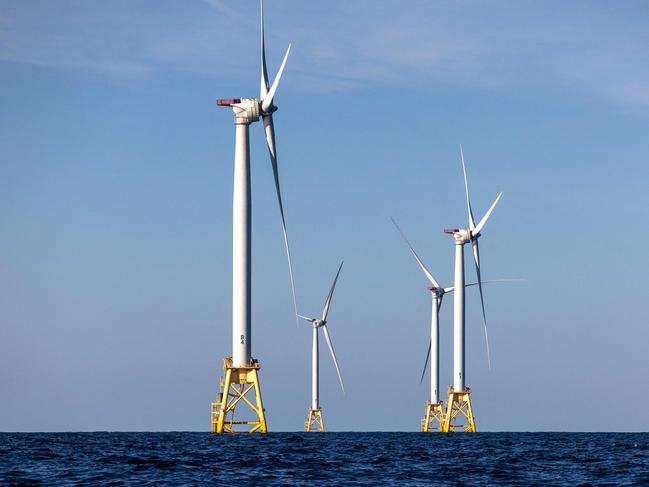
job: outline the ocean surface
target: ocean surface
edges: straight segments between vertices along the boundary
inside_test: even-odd
[[[168,433],[0,433],[0,485],[158,485],[162,484],[273,485],[561,485],[649,485],[649,433],[488,433],[464,434],[384,433],[270,433],[266,435],[236,435],[218,436],[207,433],[172,432]]]

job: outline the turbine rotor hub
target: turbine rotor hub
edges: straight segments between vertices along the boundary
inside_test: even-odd
[[[276,111],[277,111],[278,107],[273,104],[272,104],[265,110],[263,109],[262,104],[263,103],[259,103],[259,110],[262,116],[263,115],[270,115]]]

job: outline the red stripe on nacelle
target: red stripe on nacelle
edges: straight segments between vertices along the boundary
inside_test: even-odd
[[[232,106],[233,104],[237,104],[241,102],[241,99],[218,99],[215,103],[219,106]]]

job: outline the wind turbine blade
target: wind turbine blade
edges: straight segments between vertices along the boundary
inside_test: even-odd
[[[264,23],[264,15],[263,0],[260,0],[260,20],[261,30],[260,34],[261,40],[261,66],[260,89],[260,100],[263,100],[267,95],[269,86],[265,53],[265,46]]]
[[[424,378],[428,363],[430,356],[432,343],[433,342],[429,341],[429,344],[425,362],[422,372],[420,380],[420,384],[422,383]]]
[[[469,192],[468,185],[467,176],[464,159],[462,145],[460,145],[461,160],[462,164],[466,196],[468,211],[469,229],[472,230],[475,228],[475,223],[471,205]]]
[[[296,316],[296,325],[298,325],[297,314],[298,316],[292,264],[289,244],[281,194],[276,154],[274,128],[272,115],[263,115],[264,130],[272,166],[276,191],[280,212],[285,246],[288,262],[291,286],[294,308],[294,312]]]
[[[343,265],[345,261],[342,261],[340,265],[334,280],[331,288],[324,305],[321,321],[326,322],[329,310],[332,297],[336,284],[339,275]]]
[[[439,288],[440,286],[429,271],[421,260],[416,252],[405,235],[400,228],[394,219],[394,218],[390,217],[394,225],[401,235],[403,239],[410,249],[411,252],[417,261],[421,269],[424,273],[428,279],[435,288]]]
[[[445,293],[449,293],[453,292],[455,288],[453,287],[455,286],[450,286],[452,287],[448,287],[443,289]]]
[[[490,283],[503,282],[509,282],[524,281],[524,279],[516,278],[506,278],[502,279],[498,279],[482,280],[482,284]],[[469,287],[473,286],[478,285],[478,282],[473,282],[465,285],[465,287]]]
[[[341,386],[343,393],[345,393],[344,385],[342,379],[340,372],[339,367],[334,350],[330,336],[326,324],[322,326],[322,327],[328,347],[332,356],[337,373]]]
[[[482,219],[479,223],[475,228],[476,229],[472,229],[472,234],[474,235],[478,235],[486,223],[491,214],[502,195],[502,191],[497,197],[496,199]]]
[[[486,317],[483,295],[482,286],[480,267],[479,248],[478,239],[471,240],[476,268],[477,282],[479,290],[483,321],[486,345],[487,353],[487,357],[489,370],[491,370],[491,362],[490,349]]]
[[[306,317],[307,316],[299,315],[300,314],[296,315],[300,318],[301,318],[309,322],[313,322],[314,320],[314,319]]]
[[[266,112],[272,104],[274,96],[276,91],[289,55],[291,47],[290,43],[285,55],[281,65],[270,89],[261,102],[261,107],[263,112]]]

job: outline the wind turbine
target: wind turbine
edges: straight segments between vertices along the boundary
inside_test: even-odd
[[[307,421],[305,423],[305,432],[315,431],[324,432],[324,422],[322,416],[322,409],[319,404],[319,329],[322,329],[326,341],[334,363],[343,393],[344,393],[344,387],[339,367],[327,326],[327,319],[333,294],[337,280],[344,262],[341,262],[328,295],[325,301],[324,307],[320,318],[310,318],[305,316],[297,315],[312,324],[312,390],[311,405],[308,411]]]
[[[431,321],[431,336],[426,358],[419,383],[423,382],[429,358],[431,362],[431,382],[430,397],[426,404],[424,417],[421,422],[421,428],[424,433],[442,429],[444,417],[444,408],[439,399],[439,315],[444,295],[455,290],[455,286],[447,287],[441,286],[423,262],[395,220],[391,217],[392,222],[409,248],[417,263],[431,285],[428,289],[431,293],[432,300]],[[486,283],[512,281],[517,279],[494,279],[481,282]],[[464,288],[478,285],[477,282],[465,284]]]
[[[234,425],[251,425],[250,432],[257,431],[266,432],[266,422],[258,378],[259,363],[251,355],[251,203],[249,136],[249,125],[262,118],[266,142],[270,157],[281,218],[285,246],[288,262],[294,310],[297,316],[297,309],[291,259],[279,180],[273,119],[273,114],[277,109],[274,99],[290,50],[289,45],[273,83],[269,85],[265,56],[263,0],[260,0],[261,16],[261,75],[259,99],[249,98],[219,99],[216,105],[231,107],[234,113],[235,133],[234,181],[233,202],[233,283],[232,342],[233,346],[232,355],[224,360],[224,378],[221,382],[221,389],[216,402],[212,403],[212,431],[218,433],[226,431],[232,432]],[[257,418],[253,421],[233,421],[234,411],[238,404],[248,404]],[[254,397],[251,401],[245,396],[254,392]]]
[[[454,420],[459,416],[463,416],[468,423],[462,427],[468,432],[476,432],[475,423],[470,398],[470,389],[465,386],[465,302],[464,245],[470,242],[472,247],[479,289],[489,368],[491,369],[491,360],[486,318],[483,295],[478,240],[485,225],[502,195],[501,191],[489,209],[476,226],[470,199],[462,146],[460,146],[461,159],[463,171],[468,212],[469,229],[445,229],[444,233],[453,235],[455,242],[455,277],[454,286],[455,290],[454,303],[454,367],[453,386],[449,388],[449,393],[443,430],[447,432],[455,430]]]

